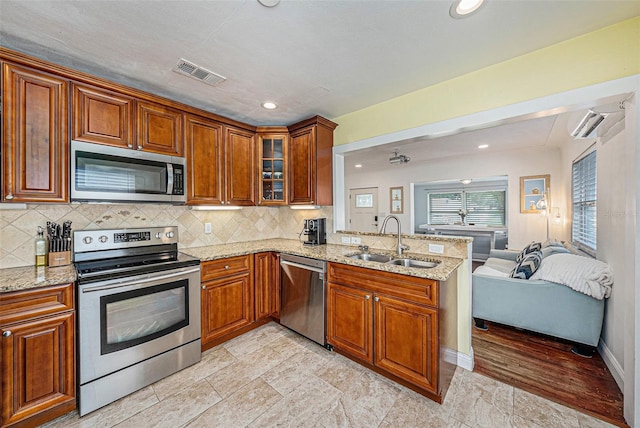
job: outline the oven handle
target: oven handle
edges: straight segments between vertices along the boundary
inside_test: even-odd
[[[133,285],[137,285],[155,281],[168,279],[193,273],[200,272],[200,267],[173,273],[163,275],[144,278],[144,279],[125,281],[113,284],[101,286],[86,287],[82,289],[83,293],[93,292],[117,288],[121,288]]]
[[[311,266],[293,262],[288,261],[284,260],[281,260],[280,263],[282,265],[286,265],[311,271],[319,273],[324,273],[324,269],[318,268]]]

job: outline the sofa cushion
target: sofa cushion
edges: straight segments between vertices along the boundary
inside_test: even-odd
[[[549,256],[554,254],[569,253],[569,250],[568,250],[561,245],[562,246],[548,246],[544,247],[541,249],[543,258],[545,258]]]
[[[504,272],[500,270],[492,268],[492,267],[484,265],[477,267],[473,272],[473,274],[477,274],[496,277],[504,278],[508,278],[509,276],[509,272]]]
[[[484,265],[493,269],[504,273],[508,275],[512,271],[516,264],[514,261],[494,257],[490,257],[490,258],[486,260]]]
[[[528,279],[534,274],[540,265],[542,261],[542,251],[535,251],[525,255],[523,259],[519,262],[516,265],[511,272],[510,275],[511,278]]]
[[[541,250],[542,245],[540,242],[536,242],[534,241],[529,244],[520,252],[516,258],[516,263],[518,263],[522,261],[526,255],[535,251],[537,251]]]

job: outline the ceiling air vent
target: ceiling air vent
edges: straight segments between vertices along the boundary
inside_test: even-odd
[[[174,72],[199,80],[209,85],[214,86],[226,80],[226,78],[220,75],[203,68],[181,58],[173,69]]]

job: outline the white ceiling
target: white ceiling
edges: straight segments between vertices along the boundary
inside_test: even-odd
[[[254,125],[289,124],[316,114],[333,118],[559,42],[640,15],[640,2],[624,0],[554,1],[530,0],[488,0],[479,13],[467,19],[455,20],[448,16],[449,0],[321,1],[282,0],[275,8],[264,8],[256,0],[164,1],[136,1],[0,0],[0,45],[176,100]],[[215,88],[172,72],[172,68],[181,57],[228,78]],[[275,101],[280,107],[272,112],[259,106],[265,100]],[[547,120],[523,125],[522,132],[526,134],[529,126],[548,126]],[[447,148],[454,154],[456,143]]]
[[[611,126],[624,118],[624,101],[631,95],[622,93],[596,100],[587,105],[575,106],[558,106],[551,110],[537,112],[528,116],[513,117],[498,123],[486,123],[476,128],[463,130],[453,130],[447,135],[428,135],[363,149],[349,151],[345,154],[345,174],[369,171],[382,171],[402,168],[402,165],[389,165],[389,158],[396,152],[409,157],[411,164],[433,162],[444,158],[465,156],[471,154],[490,153],[513,150],[556,148],[575,140],[571,134],[589,110],[605,113],[606,118],[589,139],[594,140],[599,137]],[[489,145],[481,150],[479,145]],[[358,163],[361,167],[355,168]]]

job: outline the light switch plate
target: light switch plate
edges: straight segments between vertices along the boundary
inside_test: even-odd
[[[343,237],[345,236],[341,237],[341,243],[344,244],[350,244],[350,237]]]
[[[361,238],[359,237],[351,237],[351,244],[361,245]]]
[[[211,234],[212,232],[212,224],[210,223],[205,223],[204,226],[204,233],[207,234]]]
[[[429,244],[428,246],[428,250],[430,253],[439,254],[443,254],[444,252],[444,246],[439,244]]]

